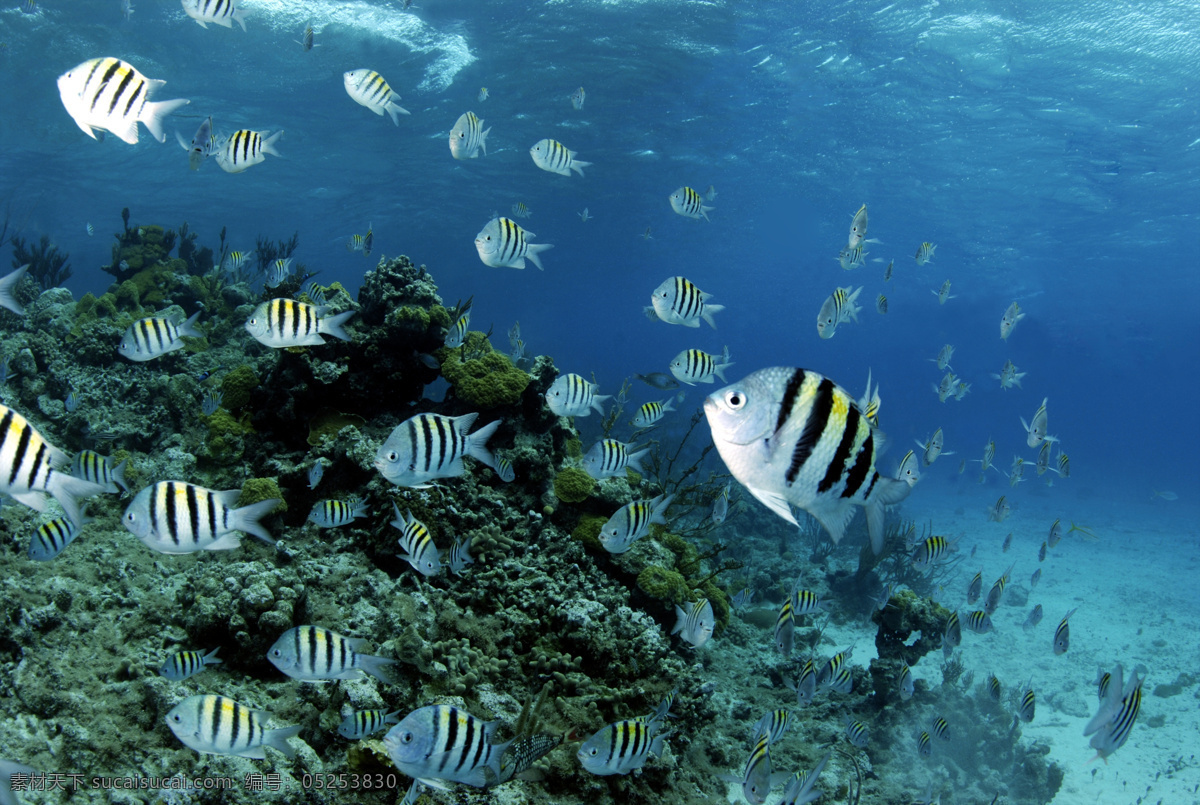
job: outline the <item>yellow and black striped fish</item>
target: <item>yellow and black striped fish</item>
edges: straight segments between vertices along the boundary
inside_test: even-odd
[[[482,129],[483,120],[479,119],[473,112],[469,111],[459,117],[449,135],[449,146],[453,157],[460,160],[478,157],[480,151],[486,156],[486,138],[491,129]]]
[[[166,141],[162,123],[164,118],[190,101],[183,99],[155,102],[149,100],[150,96],[165,84],[163,80],[148,79],[129,63],[112,57],[87,60],[57,78],[60,96],[65,108],[81,130],[97,140],[96,130],[109,131],[126,143],[138,143],[138,121],[142,122],[160,143]]]
[[[866,748],[869,741],[869,732],[867,727],[862,722],[850,719],[847,715],[845,719],[846,723],[846,734],[847,738],[851,744],[859,748]]]
[[[713,355],[698,349],[690,349],[682,351],[672,361],[669,368],[673,376],[681,382],[691,385],[698,383],[714,383],[714,377],[719,377],[723,382],[727,380],[723,372],[733,364],[726,346],[721,355]]]
[[[539,141],[531,147],[530,152],[533,162],[540,168],[546,171],[569,177],[573,171],[583,176],[583,167],[589,167],[592,163],[576,159],[576,152],[570,150],[558,141],[547,138]]]
[[[284,348],[325,344],[323,334],[347,341],[352,340],[342,326],[356,312],[352,310],[330,316],[325,316],[326,309],[288,298],[277,298],[260,304],[245,323],[245,329],[260,343],[273,348]]]
[[[292,758],[297,753],[286,741],[300,732],[300,725],[268,730],[264,726],[269,716],[226,697],[206,694],[189,697],[178,704],[166,715],[167,725],[181,742],[202,754],[234,755],[248,758],[261,759],[265,757],[264,747],[269,746]]]
[[[114,494],[123,491],[129,491],[124,475],[130,459],[122,460],[115,468],[110,465],[108,458],[90,450],[84,450],[77,454],[73,463],[71,474],[76,477],[104,486],[106,492]]]
[[[399,723],[398,711],[387,712],[381,709],[372,709],[368,710],[357,711],[346,716],[338,727],[338,733],[348,739],[355,740],[365,738],[377,732],[387,726]]]
[[[81,532],[83,526],[91,522],[93,518],[86,516],[86,506],[80,511],[80,522],[76,523],[65,517],[56,518],[38,527],[32,538],[27,552],[28,558],[34,561],[49,561],[62,552]]]
[[[920,244],[914,258],[918,265],[924,265],[933,259],[935,251],[937,247],[933,244],[928,242],[924,242]]]
[[[490,220],[477,235],[475,241],[476,248],[482,262],[491,267],[509,267],[524,270],[526,257],[540,270],[545,270],[537,253],[553,248],[553,244],[534,244],[529,241],[537,235],[526,230],[509,218],[501,217]]]
[[[465,470],[462,457],[468,455],[489,466],[494,466],[495,460],[485,443],[500,425],[502,420],[494,420],[473,433],[467,432],[478,416],[475,412],[454,418],[432,413],[422,413],[409,418],[395,428],[377,452],[374,466],[387,480],[396,485],[414,488],[426,488],[430,480],[461,476]]]
[[[951,738],[949,729],[949,725],[945,718],[941,716],[937,716],[932,723],[933,734],[940,739],[948,742]]]
[[[271,512],[280,501],[277,497],[235,509],[242,490],[216,491],[181,481],[161,481],[140,491],[123,515],[122,521],[126,528],[151,549],[168,554],[184,554],[204,550],[230,550],[241,545],[239,531],[251,534],[269,544],[275,541],[259,522],[260,518]]]
[[[186,347],[181,337],[204,337],[202,333],[194,326],[200,315],[199,311],[190,317],[182,325],[177,325],[169,319],[158,317],[146,317],[136,321],[128,327],[118,347],[118,353],[130,361],[143,362]]]
[[[390,758],[400,772],[418,779],[440,779],[479,787],[499,781],[501,772],[500,759],[511,743],[493,744],[492,736],[500,722],[485,722],[458,708],[448,705],[432,705],[413,711],[387,733],[383,742]]]
[[[440,573],[441,565],[438,551],[427,526],[412,516],[411,511],[407,511],[402,516],[398,508],[394,503],[395,518],[390,524],[402,532],[398,542],[404,553],[400,558],[408,562],[416,570],[426,576],[433,576]]]
[[[232,23],[236,21],[245,32],[246,28],[244,19],[246,11],[237,7],[237,0],[181,0],[185,13],[196,21],[201,27],[206,28],[209,22],[228,28],[232,28]]]
[[[0,403],[0,492],[37,511],[46,511],[46,494],[57,500],[72,523],[82,525],[85,520],[79,508],[79,499],[104,492],[104,485],[72,476],[59,468],[67,466],[70,459],[65,452],[49,444],[25,417]]]
[[[1073,615],[1077,608],[1072,608],[1062,619],[1055,632],[1053,643],[1053,650],[1055,655],[1060,655],[1066,653],[1069,647],[1070,639],[1070,633],[1068,620]]]
[[[357,650],[365,643],[362,639],[347,638],[331,630],[316,625],[303,625],[286,631],[267,651],[267,659],[287,676],[303,681],[313,681],[359,679],[365,672],[384,682],[392,682],[387,670],[396,660],[364,654]]]
[[[332,528],[346,525],[363,516],[367,513],[366,502],[356,496],[344,501],[333,499],[318,501],[313,507],[307,520],[322,528]]]
[[[1021,696],[1018,708],[1017,715],[1020,721],[1027,723],[1031,722],[1035,716],[1036,700],[1036,696],[1034,690],[1028,684]]]
[[[274,145],[284,132],[281,130],[273,134],[267,131],[238,130],[228,137],[215,154],[215,158],[219,166],[227,173],[238,173],[263,162],[267,154],[280,156],[279,152],[275,150]]]
[[[705,206],[703,197],[691,187],[684,186],[673,192],[669,197],[669,201],[672,208],[679,215],[695,219],[703,218],[710,221],[707,214],[714,207]]]
[[[732,474],[759,500],[786,521],[796,524],[791,505],[807,511],[823,525],[835,543],[840,541],[856,506],[864,507],[873,550],[882,551],[884,507],[905,499],[912,489],[901,480],[881,476],[875,467],[878,453],[873,428],[848,392],[820,374],[799,368],[775,367],[757,371],[739,382],[712,393],[703,404],[719,453]]]
[[[918,755],[921,757],[930,757],[932,754],[932,744],[931,737],[927,731],[921,731],[918,741]]]
[[[706,304],[712,295],[702,291],[686,277],[676,276],[663,281],[651,295],[651,306],[645,309],[647,316],[653,320],[656,317],[667,323],[698,328],[701,318],[715,329],[714,314],[723,310],[724,306]]]
[[[400,96],[395,93],[381,75],[377,71],[366,69],[357,69],[344,73],[344,85],[348,94],[355,102],[380,116],[387,112],[395,125],[399,126],[399,114],[411,114],[398,103]]]
[[[630,424],[639,428],[649,427],[657,423],[667,412],[676,410],[673,405],[673,401],[669,399],[664,401],[651,401],[640,406],[634,418]]]
[[[775,743],[786,733],[791,721],[791,711],[785,708],[771,710],[762,716],[752,729],[752,744],[757,744],[761,738],[766,738],[769,743]]]

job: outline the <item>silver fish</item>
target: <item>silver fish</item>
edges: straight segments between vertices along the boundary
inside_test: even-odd
[[[534,244],[529,241],[537,235],[524,229],[511,219],[499,217],[488,222],[475,238],[475,245],[481,261],[486,265],[492,267],[509,267],[524,270],[526,257],[540,270],[545,270],[538,253],[554,248],[552,244]]]
[[[654,314],[664,322],[698,329],[701,320],[707,322],[712,328],[717,329],[713,315],[723,310],[724,306],[708,304],[707,300],[713,295],[702,291],[685,277],[675,276],[663,281],[651,295],[651,307],[647,309],[647,315]]]
[[[852,249],[858,247],[864,240],[867,232],[868,220],[867,205],[864,203],[853,217],[848,240],[848,247]]]
[[[207,29],[207,23],[214,23],[223,27],[232,28],[232,23],[236,22],[246,31],[245,19],[246,10],[237,7],[238,0],[181,0],[184,11],[202,27]]]
[[[458,708],[448,705],[432,705],[413,711],[389,731],[382,741],[391,761],[401,773],[436,787],[444,787],[435,782],[442,780],[480,787],[499,781],[501,772],[500,760],[512,742],[493,743],[492,739],[500,721],[485,722]]]
[[[1003,340],[1007,340],[1013,329],[1020,320],[1024,318],[1026,314],[1022,313],[1017,302],[1013,301],[1006,310],[1002,317],[1000,325],[1000,335]]]
[[[472,433],[467,433],[479,414],[473,413],[453,418],[431,413],[423,413],[410,418],[395,428],[376,454],[375,467],[388,481],[396,485],[420,489],[427,488],[430,481],[461,476],[465,471],[462,458],[468,455],[489,466],[494,464],[493,454],[487,449],[486,443],[500,425],[501,419],[491,422]]]
[[[1042,604],[1038,604],[1031,611],[1023,625],[1023,628],[1027,631],[1037,626],[1040,622],[1043,616]]]
[[[575,110],[582,110],[586,97],[586,92],[583,87],[579,87],[570,95],[570,102]]]
[[[665,511],[673,499],[674,495],[661,495],[652,499],[635,501],[619,509],[600,529],[599,538],[600,543],[609,553],[618,554],[627,552],[635,542],[648,534],[652,524],[666,524]]]
[[[574,172],[583,177],[583,168],[591,166],[593,163],[576,159],[576,152],[570,150],[559,141],[548,138],[544,138],[536,143],[530,149],[531,158],[535,165],[545,171],[568,177]]]
[[[1021,417],[1021,422],[1027,434],[1027,445],[1032,448],[1038,447],[1044,440],[1057,441],[1054,437],[1047,436],[1048,417],[1046,408],[1049,398],[1044,398],[1040,406],[1033,416],[1032,422],[1028,423]]]
[[[671,634],[679,634],[683,640],[696,648],[702,647],[712,635],[715,627],[715,619],[711,602],[703,598],[698,601],[690,604],[686,610],[678,605],[674,606],[677,620]]]
[[[1072,608],[1065,615],[1056,629],[1053,640],[1053,651],[1055,655],[1060,655],[1066,653],[1069,647],[1070,641],[1070,633],[1068,619],[1073,615],[1077,608]]]
[[[468,111],[459,117],[449,135],[449,147],[454,158],[459,160],[477,158],[481,152],[486,155],[486,140],[491,128],[482,129],[483,121],[472,112]]]
[[[189,143],[185,142],[180,134],[176,131],[176,137],[181,146],[188,152],[189,166],[191,170],[198,170],[202,162],[217,151],[216,140],[212,124],[212,118],[210,115],[202,122]]]
[[[331,630],[312,625],[302,625],[286,631],[268,650],[266,657],[276,668],[288,676],[301,681],[316,682],[359,679],[369,674],[386,683],[392,683],[388,667],[395,664],[395,660],[359,653],[366,640],[345,637]]]
[[[691,187],[683,186],[674,191],[669,197],[669,202],[672,210],[681,216],[696,219],[703,217],[706,222],[710,220],[707,213],[715,208],[703,204],[704,198]]]
[[[720,525],[725,521],[728,513],[730,484],[726,484],[714,501],[712,513],[712,519],[715,524]]]
[[[276,749],[289,758],[294,758],[297,752],[286,742],[302,730],[300,724],[271,730],[265,727],[269,714],[246,706],[226,697],[202,693],[183,700],[169,711],[166,717],[167,725],[179,740],[190,748],[202,754],[232,755],[256,759],[265,759],[265,747]]]
[[[588,416],[594,410],[603,416],[604,412],[603,403],[612,396],[597,394],[597,385],[574,373],[570,373],[557,377],[545,394],[547,406],[556,416]]]
[[[863,309],[855,303],[863,288],[853,289],[851,285],[844,288],[838,288],[824,301],[817,317],[817,325],[818,335],[824,339],[832,338],[840,324],[851,321],[858,322],[857,313]]]
[[[939,305],[943,305],[949,299],[956,298],[956,296],[950,294],[951,282],[948,278],[939,289],[930,291],[938,298]]]
[[[915,255],[915,259],[918,265],[921,266],[932,260],[937,246],[928,242],[922,242]]]
[[[60,76],[57,83],[63,105],[80,129],[94,139],[100,139],[96,132],[109,131],[128,144],[136,144],[139,138],[137,123],[141,122],[160,143],[165,142],[166,136],[163,130],[163,120],[178,108],[190,102],[184,99],[153,102],[148,99],[166,82],[147,78],[130,64],[117,58],[107,57],[83,62]]]

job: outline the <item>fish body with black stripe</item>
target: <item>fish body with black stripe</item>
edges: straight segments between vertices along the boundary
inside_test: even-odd
[[[583,177],[583,167],[591,167],[592,163],[576,159],[576,152],[570,150],[561,143],[552,139],[547,138],[540,140],[531,147],[530,154],[535,165],[545,171],[569,177],[573,170]]]
[[[246,28],[244,19],[246,11],[237,6],[237,0],[180,0],[186,14],[194,20],[203,28],[207,28],[207,23],[214,23],[223,27],[232,28],[232,23],[236,21],[245,32]]]
[[[391,88],[385,79],[376,71],[365,68],[344,72],[344,84],[346,91],[353,101],[380,116],[387,112],[395,125],[399,126],[399,114],[409,115],[409,111],[400,106],[398,102],[400,98]]]
[[[244,325],[247,332],[264,345],[274,348],[284,348],[325,344],[324,334],[346,341],[352,340],[342,326],[356,311],[351,310],[331,316],[324,315],[328,309],[324,306],[316,306],[286,298],[277,298],[259,305]]]
[[[46,494],[57,500],[72,523],[81,526],[86,520],[79,507],[79,499],[105,492],[105,487],[98,483],[74,477],[63,470],[69,463],[69,457],[64,451],[49,444],[25,417],[0,403],[0,492],[39,512],[46,511]]]
[[[526,257],[540,270],[545,270],[538,253],[553,248],[553,244],[536,244],[528,242],[537,235],[520,227],[516,222],[503,216],[490,220],[476,236],[475,245],[481,261],[486,265],[492,267],[507,267],[524,270]]]
[[[216,491],[181,481],[160,481],[140,491],[125,511],[122,520],[124,526],[148,547],[161,553],[176,555],[205,550],[230,550],[241,546],[241,531],[250,534],[270,544],[275,541],[259,522],[260,518],[271,512],[281,500],[273,498],[242,507],[235,507],[242,490]]]
[[[501,420],[496,420],[471,433],[467,433],[479,414],[473,413],[453,418],[431,413],[423,413],[410,418],[396,427],[377,452],[374,467],[393,485],[422,489],[427,488],[432,480],[462,476],[465,470],[463,457],[468,455],[489,466],[494,466],[495,459],[485,444],[500,425]]]
[[[469,111],[459,117],[449,135],[449,147],[454,158],[459,160],[477,158],[480,151],[486,156],[486,140],[491,128],[483,129],[483,120],[479,119],[473,112]]]
[[[657,719],[644,720],[630,719],[609,724],[584,741],[576,756],[585,770],[597,776],[624,775],[643,767],[649,756],[659,756],[664,740],[672,733],[659,731],[660,724]]]
[[[348,638],[321,626],[305,625],[288,630],[267,650],[267,659],[288,677],[307,682],[322,682],[332,680],[357,680],[364,674],[369,674],[386,683],[392,682],[386,669],[396,661],[359,652],[366,640],[359,638]]]
[[[685,277],[675,276],[663,281],[654,291],[651,298],[651,306],[645,309],[648,317],[652,318],[656,317],[669,324],[674,324],[698,329],[701,319],[715,329],[714,314],[723,310],[725,306],[708,304],[707,300],[711,298],[712,294],[704,292]]]
[[[218,695],[202,694],[184,699],[167,714],[166,723],[178,739],[188,747],[202,754],[232,755],[257,759],[265,758],[264,747],[269,746],[292,758],[297,753],[286,741],[300,732],[300,725],[268,730],[264,725],[270,717],[268,713],[252,709],[232,699]]]
[[[200,314],[199,311],[178,326],[170,319],[159,317],[146,317],[136,321],[128,327],[118,347],[118,353],[130,361],[144,362],[184,348],[183,337],[203,337],[202,333],[194,326]]]
[[[798,523],[790,508],[797,507],[817,518],[836,544],[840,541],[857,505],[865,509],[872,547],[877,554],[883,547],[884,507],[902,501],[912,489],[906,482],[881,475],[876,469],[878,453],[874,430],[849,392],[820,374],[799,368],[775,367],[763,369],[711,394],[703,405],[718,452],[734,477],[768,508],[792,524]]]
[[[434,705],[421,708],[410,713],[386,734],[383,741],[389,757],[400,772],[434,787],[445,788],[441,781],[457,782],[477,787],[498,783],[501,778],[500,758],[512,742],[496,744],[491,740],[499,721],[485,722],[451,705]]]
[[[696,219],[703,217],[706,221],[710,220],[707,213],[715,208],[703,204],[704,198],[691,187],[685,186],[679,188],[668,197],[672,210],[681,216]]]
[[[130,64],[118,58],[106,57],[85,61],[60,76],[57,81],[62,104],[81,130],[94,139],[101,140],[103,131],[109,131],[128,144],[136,144],[138,140],[138,121],[142,122],[154,137],[162,144],[166,137],[162,124],[164,119],[178,108],[190,102],[184,99],[153,102],[148,99],[167,82],[161,80],[149,79]]]
[[[274,146],[283,133],[283,129],[271,135],[270,130],[258,131],[243,129],[235,132],[227,138],[214,155],[218,165],[227,173],[238,173],[265,161],[266,155],[281,156]]]

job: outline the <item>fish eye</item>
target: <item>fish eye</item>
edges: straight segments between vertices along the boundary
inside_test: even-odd
[[[732,390],[725,393],[725,402],[727,406],[734,410],[740,409],[745,403],[745,396],[740,391]]]
[[[277,658],[282,656],[282,651],[279,649],[273,649],[271,652],[271,656],[275,657]]]
[[[179,714],[175,714],[170,718],[176,723],[180,723],[182,720],[182,716]]]
[[[136,521],[136,514],[132,512],[128,512],[125,517],[126,520],[131,523]]]
[[[394,451],[388,453],[386,457],[389,462],[394,462],[398,460],[398,454]]]
[[[465,132],[459,132],[458,136],[459,136],[460,139],[464,139],[465,137]]]
[[[589,755],[593,757],[595,757],[598,753],[598,749],[593,747],[593,748],[589,750]]]
[[[400,735],[400,739],[402,743],[406,744],[411,743],[414,737],[412,732],[405,732]]]

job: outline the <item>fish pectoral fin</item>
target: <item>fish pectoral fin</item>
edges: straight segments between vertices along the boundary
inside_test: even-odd
[[[777,493],[759,489],[751,486],[746,486],[749,492],[772,511],[793,525],[800,526],[792,513],[790,504],[783,495]]]
[[[842,501],[825,511],[819,512],[810,509],[806,509],[827,531],[835,545],[839,543],[844,535],[845,527],[854,514],[853,505],[848,501]]]

